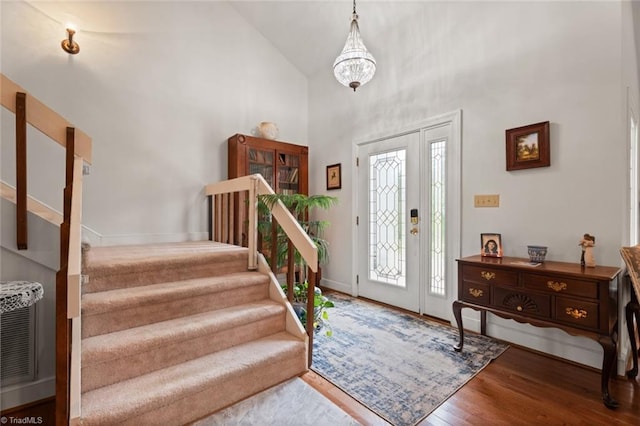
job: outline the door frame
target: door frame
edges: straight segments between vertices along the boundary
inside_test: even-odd
[[[419,122],[401,126],[364,137],[355,138],[352,144],[352,163],[355,170],[351,184],[353,197],[352,219],[352,241],[357,241],[358,235],[358,226],[356,222],[357,213],[361,202],[358,191],[358,175],[364,169],[356,166],[359,145],[385,139],[395,135],[417,131],[422,132],[426,129],[447,125],[451,126],[446,151],[446,169],[447,190],[446,209],[447,219],[445,244],[446,262],[446,287],[447,291],[446,300],[450,307],[457,298],[457,264],[456,259],[460,258],[461,247],[462,205],[461,201],[462,173],[462,109],[431,117]],[[357,277],[359,266],[358,245],[354,243],[352,247],[352,259],[353,263],[351,291],[352,296],[358,297],[358,290]],[[423,313],[427,295],[424,283],[420,287],[420,314]],[[453,321],[453,313],[450,309],[448,320]]]

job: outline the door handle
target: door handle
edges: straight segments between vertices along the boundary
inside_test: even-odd
[[[411,229],[410,232],[413,235],[417,235],[419,232],[418,228],[415,227]]]

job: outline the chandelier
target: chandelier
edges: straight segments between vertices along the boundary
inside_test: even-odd
[[[358,16],[356,12],[356,5],[355,0],[353,2],[353,11],[350,29],[345,45],[341,53],[336,59],[333,66],[335,77],[341,84],[354,90],[370,81],[374,75],[376,70],[376,62],[373,56],[369,53],[364,44],[360,35],[358,21]]]

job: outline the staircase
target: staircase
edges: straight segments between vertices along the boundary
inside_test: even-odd
[[[82,290],[82,337],[81,408],[83,425],[185,425],[307,371],[307,341],[301,326],[291,322],[291,311],[267,273],[247,270],[248,252],[246,248],[205,241],[197,242],[117,247],[96,247],[89,249],[83,257],[83,274],[90,278]]]

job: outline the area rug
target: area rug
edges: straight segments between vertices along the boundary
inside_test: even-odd
[[[190,426],[254,426],[258,425],[297,426],[360,426],[358,422],[309,385],[299,378],[294,378],[216,413],[206,418],[191,424]]]
[[[318,332],[314,337],[312,370],[337,386],[389,422],[395,426],[415,425],[508,348],[508,345],[491,338],[466,332],[463,352],[455,352],[452,346],[458,342],[458,329],[340,294],[332,293],[328,296],[334,301],[336,307],[329,310],[329,321],[333,332],[331,336]]]

